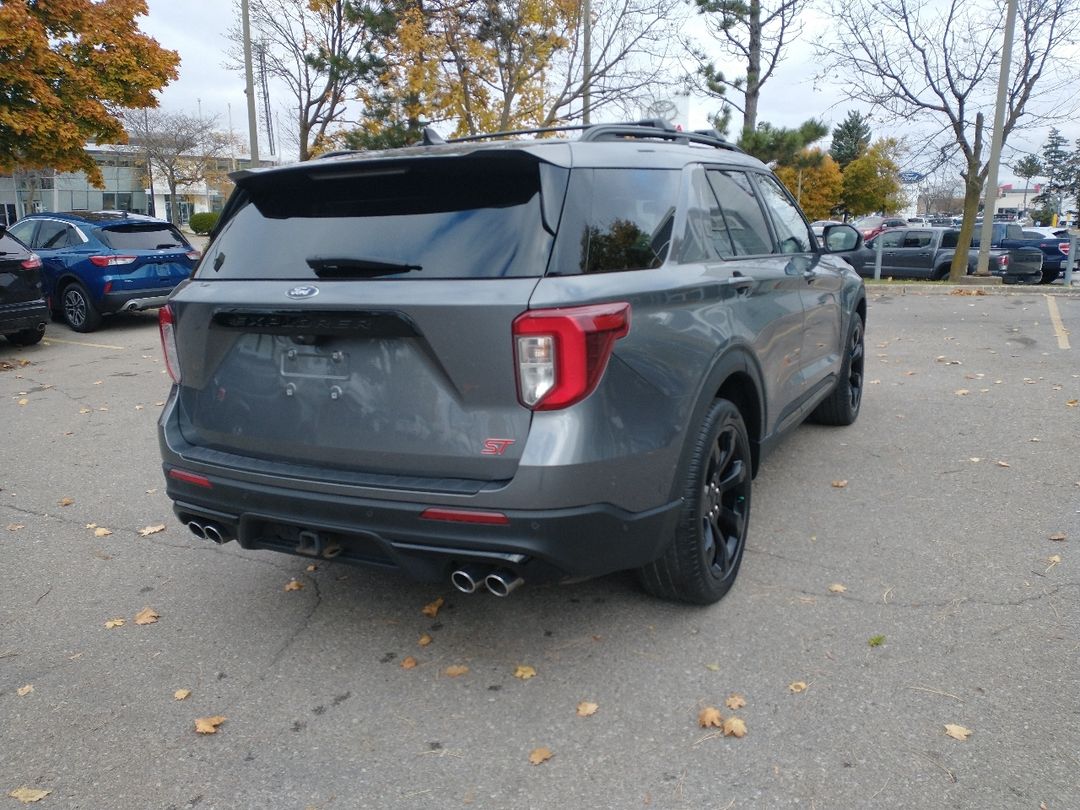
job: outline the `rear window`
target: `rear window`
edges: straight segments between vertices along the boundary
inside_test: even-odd
[[[149,250],[187,247],[187,243],[176,229],[170,225],[153,223],[137,224],[133,223],[120,226],[99,229],[97,235],[100,240],[109,247],[116,250]]]
[[[553,237],[544,221],[541,176],[559,202],[565,187],[565,173],[529,159],[490,155],[482,159],[457,158],[346,166],[318,166],[309,171],[257,176],[241,186],[241,208],[221,227],[197,274],[198,278],[253,279],[378,279],[485,278],[539,276],[545,271]]]

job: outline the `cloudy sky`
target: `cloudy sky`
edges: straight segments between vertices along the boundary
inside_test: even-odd
[[[177,50],[181,54],[180,79],[161,91],[161,107],[173,111],[215,116],[224,131],[230,124],[242,141],[246,141],[246,106],[243,75],[225,68],[228,29],[239,16],[232,3],[221,0],[190,0],[182,4],[171,0],[149,0],[149,15],[140,19],[140,27],[166,47]],[[811,44],[824,33],[828,23],[822,15],[808,15],[803,37],[790,50],[790,54],[764,89],[759,118],[780,126],[794,126],[811,117],[820,117],[831,127],[844,118],[848,110],[856,107],[844,99],[841,79],[814,79],[820,68],[814,59]],[[1013,149],[1037,152],[1045,138],[1046,129],[1016,134],[1009,142]],[[696,127],[706,126],[708,114],[715,110],[715,105],[704,99],[694,99],[689,103],[689,123]],[[279,90],[273,100],[276,116],[283,121],[287,114],[285,93]],[[918,137],[917,133],[898,132],[895,126],[874,126],[875,136],[885,134]],[[1060,128],[1071,141],[1080,135],[1080,126],[1075,133],[1068,124]],[[1007,169],[1002,168],[1003,183],[1012,179]],[[286,159],[292,159],[288,145],[281,147]],[[287,138],[279,135],[279,142],[287,143]]]

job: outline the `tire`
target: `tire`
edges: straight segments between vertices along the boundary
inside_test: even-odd
[[[843,365],[840,377],[830,395],[819,404],[810,417],[815,421],[822,424],[838,426],[848,426],[855,422],[859,413],[864,386],[864,364],[865,354],[863,318],[857,312],[853,312],[847,338]]]
[[[729,400],[719,399],[712,403],[698,432],[685,476],[681,510],[677,527],[662,556],[637,571],[642,585],[649,593],[665,599],[704,605],[715,603],[727,593],[735,582],[743,555],[749,522],[751,499],[751,458],[748,434],[740,411]]]
[[[28,346],[36,344],[43,338],[45,332],[35,329],[24,329],[14,333],[5,335],[8,341],[14,345],[19,346]]]
[[[83,333],[94,331],[100,326],[101,316],[93,305],[84,286],[78,282],[72,282],[64,288],[61,298],[65,322],[75,331]]]
[[[1061,272],[1059,267],[1058,269],[1042,269],[1042,276],[1039,282],[1041,284],[1050,284],[1057,279]]]
[[[938,281],[948,281],[951,270],[951,266],[947,264],[941,267],[936,269],[933,275],[933,280]]]

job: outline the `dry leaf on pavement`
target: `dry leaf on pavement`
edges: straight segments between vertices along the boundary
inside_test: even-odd
[[[195,722],[195,729],[198,734],[213,734],[217,732],[219,726],[226,721],[226,717],[222,716],[209,716],[211,717],[197,718]]]
[[[426,633],[424,633],[419,637],[418,642],[418,646],[425,647],[431,644],[433,640],[432,636]]]
[[[838,489],[847,487],[849,481],[845,480],[835,480],[831,482],[831,486]]]
[[[721,729],[725,736],[734,736],[740,738],[744,736],[747,732],[746,724],[741,718],[735,717],[731,717],[723,721]]]
[[[53,791],[49,790],[35,789],[25,787],[21,787],[11,791],[8,795],[12,798],[16,799],[22,803],[26,804],[38,802],[48,796]]]
[[[553,757],[553,753],[548,747],[541,747],[533,750],[529,755],[529,762],[533,765],[539,765],[549,760]]]
[[[25,524],[15,523],[9,523],[6,528],[9,532],[14,532],[25,528]]]
[[[1076,407],[1080,404],[1080,400],[1076,399],[1071,399],[1066,402],[1067,407],[1072,408]]]
[[[719,710],[714,707],[705,707],[699,712],[698,721],[700,727],[705,728],[713,727],[720,728],[723,722],[723,718]]]
[[[144,537],[164,531],[166,527],[165,524],[155,524],[153,525],[149,525],[143,528],[138,531],[139,536]]]
[[[843,593],[847,591],[847,587],[842,584],[838,583],[828,585],[828,591],[832,593]]]
[[[967,396],[970,392],[968,389],[963,388],[957,389],[954,393],[958,396]]]
[[[73,498],[69,497],[63,497],[58,501],[58,505],[62,507],[70,506],[75,502]]]
[[[528,680],[535,676],[537,673],[534,667],[527,665],[519,665],[515,668],[513,676],[522,680]]]
[[[444,603],[443,597],[438,597],[437,599],[423,607],[421,611],[423,615],[427,616],[430,618],[435,618]]]
[[[84,408],[80,408],[79,413],[82,414],[86,414],[91,413],[91,409],[83,407]]]
[[[181,701],[187,699],[191,694],[191,689],[179,689],[175,691],[173,696],[175,701]]]
[[[740,694],[735,693],[728,697],[725,701],[726,707],[732,710],[737,710],[746,706],[746,699]]]
[[[1066,541],[1066,534],[1063,532],[1057,532],[1049,536],[1049,540],[1054,541]]]
[[[302,582],[292,579],[284,586],[284,591],[296,591],[300,590],[304,587]]]
[[[465,665],[452,665],[444,668],[444,674],[448,677],[458,677],[469,672],[469,667]]]
[[[147,606],[137,613],[134,620],[135,624],[141,626],[156,623],[161,616],[152,608]]]
[[[29,404],[29,399],[25,398],[20,398],[22,399],[19,399],[17,404],[20,406],[25,406]]]
[[[957,740],[964,741],[973,733],[971,730],[959,725],[953,724],[945,724],[945,735]]]
[[[112,629],[116,627],[120,627],[125,625],[126,619],[118,617],[107,620],[103,625],[108,629]]]
[[[412,656],[408,656],[403,659],[400,665],[402,669],[409,670],[417,667],[418,663],[417,659]]]
[[[314,563],[310,563],[306,568],[306,572],[311,573],[317,571],[318,566]]]
[[[29,694],[33,692],[34,688],[32,684],[28,684],[20,687],[16,690],[17,695],[21,697]]]
[[[791,693],[798,694],[804,692],[809,688],[807,682],[797,681],[790,684],[788,688]]]
[[[587,701],[583,701],[578,704],[576,708],[576,714],[580,717],[589,717],[595,714],[599,708],[597,703]]]
[[[113,533],[110,529],[103,527],[97,527],[94,531],[95,537],[102,537],[109,536]]]
[[[1009,468],[1011,465],[1007,462],[1000,460],[996,462],[997,466],[1005,468]]]

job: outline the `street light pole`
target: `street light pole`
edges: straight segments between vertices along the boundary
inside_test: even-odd
[[[252,167],[257,167],[259,163],[258,144],[258,134],[256,118],[250,26],[249,0],[241,0],[243,49],[244,53],[245,75],[249,132],[250,151]]]
[[[987,177],[984,193],[983,222],[980,232],[980,239],[976,275],[983,276],[989,275],[989,253],[992,236],[993,217],[998,191],[998,167],[1002,150],[1004,119],[1013,39],[1018,0],[1008,0],[997,95]]]
[[[582,15],[584,24],[583,37],[583,92],[582,96],[583,106],[583,124],[587,125],[591,124],[591,38],[592,30],[591,7],[591,0],[583,0]]]

